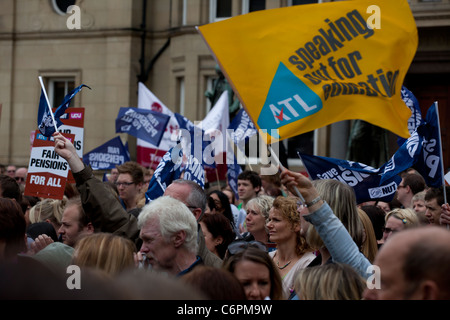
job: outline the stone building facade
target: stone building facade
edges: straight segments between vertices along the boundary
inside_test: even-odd
[[[52,103],[56,105],[68,90],[83,83],[91,87],[92,91],[84,90],[75,98],[73,106],[86,108],[84,153],[115,137],[115,119],[120,107],[136,106],[138,81],[142,82],[168,107],[194,121],[203,119],[210,107],[205,91],[211,88],[212,81],[217,75],[215,68],[216,64],[195,26],[255,10],[276,8],[303,3],[318,2],[309,0],[132,0],[1,0],[0,5],[0,102],[2,106],[0,132],[0,164],[28,165],[30,151],[30,132],[35,130],[40,88],[38,77],[42,75]],[[419,49],[404,83],[418,96],[424,115],[432,100],[440,99],[441,123],[450,123],[450,81],[448,76],[450,71],[450,0],[409,0],[419,29]],[[344,122],[320,129],[301,140],[308,146],[308,152],[338,158],[345,157],[351,122]],[[73,24],[76,12],[65,13],[64,9],[73,3],[79,7],[79,26]],[[128,139],[132,159],[135,155],[135,139],[124,135],[123,140]],[[445,163],[450,164],[449,146],[447,141],[444,145]],[[284,142],[287,150],[300,141]],[[444,141],[448,135],[446,127],[442,125]],[[291,164],[295,166],[299,163],[291,156]]]

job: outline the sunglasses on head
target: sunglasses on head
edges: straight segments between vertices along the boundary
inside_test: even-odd
[[[267,252],[267,247],[262,243],[258,241],[247,241],[239,240],[241,241],[236,241],[231,243],[228,247],[228,252],[232,255],[236,254],[245,250],[250,247],[256,248],[264,251]]]

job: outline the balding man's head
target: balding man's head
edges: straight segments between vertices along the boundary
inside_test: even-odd
[[[450,264],[450,232],[440,227],[421,227],[402,231],[392,235],[380,250],[374,262],[380,268],[381,284],[381,289],[374,289],[366,292],[365,297],[368,299],[378,299],[382,300],[393,299],[450,299],[450,275],[447,268]]]

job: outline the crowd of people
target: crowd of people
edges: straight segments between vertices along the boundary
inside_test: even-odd
[[[449,188],[429,188],[420,174],[412,170],[403,173],[394,201],[388,203],[379,201],[357,203],[354,191],[350,186],[337,180],[310,180],[302,174],[284,168],[279,174],[268,177],[247,169],[238,176],[238,192],[236,197],[229,187],[204,189],[193,181],[178,179],[167,185],[163,196],[146,204],[145,194],[153,172],[130,160],[110,171],[107,182],[97,178],[92,169],[79,158],[72,143],[57,132],[54,136],[56,153],[68,162],[75,181],[74,186],[67,185],[63,199],[57,200],[25,196],[26,169],[2,165],[0,175],[0,299],[96,299],[279,300],[450,299],[450,277],[447,272],[450,261],[450,207],[447,202]],[[84,285],[80,288],[77,284],[81,279]],[[303,199],[297,197],[299,191]]]

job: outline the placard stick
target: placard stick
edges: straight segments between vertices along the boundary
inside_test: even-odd
[[[444,166],[443,157],[442,144],[441,133],[439,117],[438,104],[438,103],[439,102],[435,101],[436,112],[438,120],[437,122],[438,126],[439,139],[440,147],[440,157],[441,169],[442,181],[443,189],[444,203],[447,203],[446,190],[445,179]],[[449,227],[449,225],[446,226]]]
[[[281,171],[285,169],[286,169],[282,164],[275,152],[273,150],[271,146],[268,146],[268,147],[270,150],[271,156],[273,156],[273,157],[278,164],[278,166]],[[304,198],[296,186],[294,186],[294,188],[296,192],[297,195],[303,203],[305,203],[305,199]]]
[[[55,128],[55,132],[59,133],[57,126],[57,124],[54,117],[47,94],[43,81],[41,76],[39,76],[39,80],[45,97],[46,99],[47,105],[49,109],[49,112],[53,121]]]

